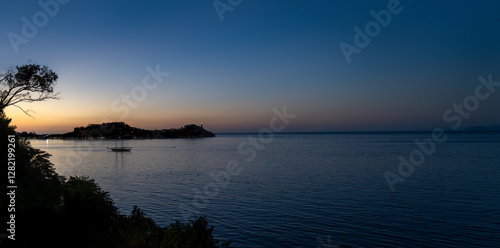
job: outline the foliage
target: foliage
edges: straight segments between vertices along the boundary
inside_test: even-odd
[[[58,75],[46,66],[43,66],[36,64],[29,63],[24,65],[18,66],[14,69],[9,69],[6,73],[0,74],[0,112],[3,112],[6,107],[10,106],[14,106],[20,109],[29,116],[30,110],[26,111],[17,104],[24,102],[29,103],[48,100],[51,99],[57,99],[58,93],[54,92],[55,83],[58,78]]]
[[[214,248],[219,247],[218,243],[220,242],[213,238],[212,234],[213,230],[213,227],[208,228],[209,220],[205,217],[200,217],[195,220],[190,220],[186,223],[182,223],[178,221],[170,225],[170,227],[165,229],[166,235],[165,242],[167,245],[167,247],[173,247],[186,248],[193,247]],[[220,247],[229,247],[231,241],[227,242],[224,242]]]

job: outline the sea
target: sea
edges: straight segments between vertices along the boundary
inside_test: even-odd
[[[128,215],[136,204],[159,225],[165,227],[176,220],[185,221],[195,215],[208,217],[214,227],[214,236],[222,241],[232,240],[232,246],[245,248],[256,247],[500,247],[500,133],[445,133],[440,136],[425,132],[413,133],[277,133],[264,136],[256,134],[219,134],[212,138],[187,139],[111,140],[30,140],[32,145],[51,154],[50,159],[59,174],[67,177],[77,175],[91,177],[104,190],[109,192],[120,212]],[[119,145],[132,147],[131,152],[111,152],[106,148]]]

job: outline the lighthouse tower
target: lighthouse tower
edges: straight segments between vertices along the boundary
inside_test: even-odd
[[[203,123],[201,121],[201,127],[203,130]]]

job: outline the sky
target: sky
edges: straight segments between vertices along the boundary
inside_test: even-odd
[[[461,119],[460,128],[482,125],[500,125],[500,90],[489,92],[484,86],[481,91],[488,99],[474,101],[479,75],[494,82],[500,81],[500,1],[426,1],[422,0],[346,1],[251,1],[247,0],[145,1],[49,0],[33,1],[3,1],[0,13],[0,67],[4,73],[8,68],[30,62],[46,65],[59,75],[56,86],[61,99],[19,105],[35,112],[31,118],[15,107],[7,107],[6,112],[20,131],[43,133],[60,133],[72,131],[74,127],[112,121],[124,121],[132,126],[149,129],[177,128],[186,124],[203,122],[205,128],[215,132],[256,132],[269,126],[275,108],[296,115],[284,131],[395,131],[448,129]],[[470,110],[466,118],[453,110],[454,103],[463,105],[466,98]],[[451,108],[447,119],[442,116]]]

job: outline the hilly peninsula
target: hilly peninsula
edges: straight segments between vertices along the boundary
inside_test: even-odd
[[[133,127],[123,122],[108,122],[110,123],[94,124],[90,124],[84,127],[75,127],[73,131],[61,134],[39,135],[32,133],[22,133],[21,136],[25,136],[31,138],[51,138],[74,139],[151,139],[174,138],[194,138],[215,137],[214,133],[206,130],[203,128],[203,124],[199,125],[193,124],[186,125],[180,128],[176,128],[156,130],[150,130]]]

